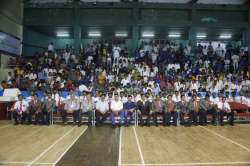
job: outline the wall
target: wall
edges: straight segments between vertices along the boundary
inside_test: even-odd
[[[58,38],[51,37],[47,35],[28,29],[25,28],[24,31],[23,40],[24,44],[23,49],[23,54],[26,56],[31,56],[37,52],[42,52],[46,49],[50,42],[53,42],[56,49],[57,48],[64,48],[66,44],[73,45],[73,41],[72,39],[60,38],[62,39]]]

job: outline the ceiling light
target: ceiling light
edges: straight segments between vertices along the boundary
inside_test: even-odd
[[[149,38],[151,38],[155,36],[153,32],[143,32],[142,35],[142,37]]]
[[[125,32],[118,32],[114,34],[116,35],[114,36],[119,37],[127,37],[129,35]]]
[[[232,35],[230,34],[221,34],[219,37],[219,38],[224,39],[228,39],[232,38]]]
[[[173,38],[177,38],[181,37],[181,34],[177,33],[172,33],[168,34],[168,37]]]
[[[57,32],[56,35],[58,37],[69,37],[71,35],[67,32]]]
[[[200,39],[207,38],[207,35],[205,34],[198,34],[197,33],[196,38]]]
[[[88,35],[90,37],[100,37],[101,35],[101,33],[99,32],[89,32]]]

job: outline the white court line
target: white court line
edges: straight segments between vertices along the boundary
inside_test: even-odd
[[[0,161],[0,164],[28,164],[31,162],[23,162],[9,161]],[[51,165],[54,163],[42,163],[38,162],[33,164],[44,165]]]
[[[137,134],[134,126],[133,127],[133,128],[136,140],[139,152],[142,163],[142,166],[145,166],[144,158],[143,157],[141,148],[139,142]]]
[[[227,142],[231,142],[231,143],[236,145],[242,148],[243,149],[244,149],[249,152],[250,152],[250,149],[245,146],[242,145],[230,139],[219,134],[218,133],[211,130],[207,128],[201,126],[199,127],[203,128],[209,132],[223,139],[229,141]]]
[[[72,132],[76,127],[74,127],[71,129],[57,140],[50,146],[46,149],[32,161],[26,166],[30,166],[40,159],[41,157],[51,149],[59,142],[66,136]]]
[[[119,155],[118,162],[118,166],[121,166],[121,158],[122,156],[121,155],[122,151],[121,153],[122,139],[122,126],[120,129],[119,143]]]
[[[200,163],[175,163],[163,164],[165,163],[159,164],[143,164],[146,166],[187,166],[202,165],[234,165],[245,164],[249,164],[250,162],[250,161],[248,162],[216,162]],[[120,165],[127,166],[141,166],[141,164],[122,164]]]
[[[77,137],[68,147],[59,157],[53,164],[53,166],[55,166],[59,161],[66,153],[75,143],[80,137],[87,129],[89,127],[86,127]]]

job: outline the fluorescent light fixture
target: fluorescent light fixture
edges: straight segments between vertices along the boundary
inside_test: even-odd
[[[116,35],[114,36],[119,37],[127,37],[129,35],[125,32],[118,32],[114,34]]]
[[[169,32],[168,37],[173,38],[177,38],[181,37],[181,34],[179,33],[170,33]]]
[[[207,38],[207,35],[205,34],[198,34],[197,33],[196,38],[200,39]]]
[[[232,35],[230,34],[221,34],[219,37],[219,38],[224,39],[228,39],[232,38]]]
[[[156,35],[152,32],[143,32],[142,35],[142,37],[149,38],[151,38],[155,36]]]
[[[99,32],[89,32],[88,35],[90,37],[101,37],[101,33]]]
[[[71,35],[67,32],[57,32],[56,35],[58,37],[69,37]]]

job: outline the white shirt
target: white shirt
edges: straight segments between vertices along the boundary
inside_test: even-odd
[[[115,112],[118,112],[122,110],[123,109],[123,105],[122,101],[118,100],[119,101],[112,100],[111,103],[111,110]]]
[[[226,102],[223,103],[221,100],[220,103],[219,101],[217,105],[220,110],[232,111],[231,110],[230,105]]]
[[[19,113],[20,111],[25,112],[26,111],[29,105],[27,101],[23,100],[22,101],[18,101],[14,104],[14,108],[13,109],[18,111]]]
[[[54,45],[50,44],[48,46],[48,51],[54,51]]]
[[[96,104],[96,109],[103,113],[107,112],[109,109],[109,105],[107,101],[106,100],[102,101],[103,100],[98,100]]]

